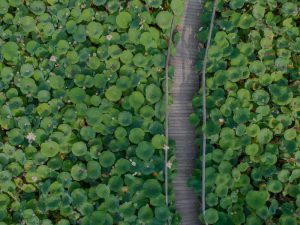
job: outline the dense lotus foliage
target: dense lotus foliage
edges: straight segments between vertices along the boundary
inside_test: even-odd
[[[201,220],[205,219],[208,224],[221,225],[236,225],[240,224],[255,225],[269,224],[292,225],[298,225],[300,220],[300,88],[300,26],[299,0],[219,0],[212,42],[208,55],[209,61],[207,70],[208,74],[206,95],[208,115],[206,127],[201,128],[202,112],[202,98],[200,94],[192,100],[196,111],[190,117],[190,121],[196,128],[200,138],[203,130],[208,138],[208,144],[206,166],[206,209],[205,216],[201,215]],[[213,1],[206,1],[201,18],[203,26],[197,37],[201,44],[205,44],[208,33]],[[189,183],[200,193],[200,176],[201,170],[197,169]],[[203,59],[204,48],[200,53]],[[198,141],[200,146],[202,141],[199,137]]]
[[[28,1],[14,0],[0,0],[0,192],[0,225],[26,224],[30,225],[49,224],[66,225],[70,224],[93,225],[128,225],[132,224],[163,225],[169,219],[172,224],[178,224],[178,218],[173,206],[173,196],[170,189],[170,208],[165,205],[164,180],[164,121],[165,117],[164,100],[164,71],[173,13],[176,17],[182,13],[183,1],[141,0],[126,1],[112,0],[32,0]],[[285,101],[286,93],[281,91],[281,86],[275,85],[271,90],[277,93],[279,89],[282,96],[272,97],[276,101]],[[293,142],[295,134],[291,131],[285,134]],[[174,158],[170,151],[169,166]],[[293,99],[296,108],[298,103]]]

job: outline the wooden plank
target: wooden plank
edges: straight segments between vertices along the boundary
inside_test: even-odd
[[[173,184],[175,195],[175,200],[177,209],[181,215],[182,219],[182,225],[199,225],[200,223],[198,218],[200,210],[200,201],[192,189],[187,186],[187,180],[191,177],[195,164],[195,160],[198,156],[199,152],[195,143],[195,131],[188,121],[189,114],[193,112],[191,101],[193,97],[199,90],[199,76],[194,68],[195,63],[199,54],[199,45],[195,39],[195,35],[199,29],[199,14],[201,10],[201,0],[186,0],[186,4],[185,13],[182,19],[182,24],[178,26],[181,34],[181,39],[177,46],[176,55],[171,59],[171,63],[174,67],[175,71],[172,84],[172,89],[173,103],[170,109],[169,122],[169,131],[170,137],[176,141],[177,176],[174,180]]]

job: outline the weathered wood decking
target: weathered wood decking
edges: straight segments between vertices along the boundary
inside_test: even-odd
[[[171,63],[175,68],[175,72],[172,84],[172,89],[173,103],[170,110],[169,121],[169,131],[170,137],[176,141],[177,175],[173,183],[173,186],[175,194],[176,206],[182,217],[182,225],[199,225],[200,223],[198,219],[200,208],[199,200],[192,190],[187,185],[187,181],[191,175],[194,168],[195,162],[199,152],[194,144],[195,140],[194,128],[188,123],[188,116],[193,111],[191,103],[192,98],[199,88],[199,78],[194,69],[194,64],[198,54],[198,44],[194,37],[200,26],[198,14],[199,16],[201,5],[201,0],[186,0],[186,6],[185,13],[182,19],[182,23],[179,28],[181,35],[181,39],[177,46],[177,51],[176,56],[171,59]]]

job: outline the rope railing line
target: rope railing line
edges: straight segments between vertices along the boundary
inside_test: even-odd
[[[203,62],[202,73],[201,85],[202,87],[202,102],[203,100],[202,106],[203,126],[204,127],[205,127],[207,118],[206,103],[206,71],[208,60],[208,52],[211,42],[212,35],[215,17],[216,13],[216,9],[218,0],[214,0],[213,10],[212,13],[209,31],[207,44],[206,47],[205,54]],[[206,180],[205,181],[206,171],[206,136],[204,131],[203,130],[202,151],[202,188],[201,199],[203,216],[205,214],[206,206],[205,202],[206,194],[206,190],[205,186]],[[207,225],[206,221],[205,224]]]
[[[169,206],[168,179],[169,181],[168,174],[168,160],[169,140],[169,109],[168,111],[169,105],[169,65],[171,50],[172,41],[173,37],[174,25],[174,14],[172,17],[170,33],[168,45],[168,49],[167,54],[165,68],[165,137],[166,139],[164,147],[164,155],[165,153],[164,159],[165,187],[165,202],[167,207]],[[170,221],[169,218],[167,224],[170,225]]]

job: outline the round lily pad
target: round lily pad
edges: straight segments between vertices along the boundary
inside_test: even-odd
[[[43,143],[42,142],[41,148],[41,152],[44,156],[49,157],[53,157],[58,154],[61,150],[59,144],[55,143],[57,142],[52,141],[48,141]]]
[[[172,19],[172,14],[170,12],[166,11],[162,11],[158,13],[156,17],[156,21],[159,27],[163,29],[167,29],[171,27]]]
[[[117,15],[116,19],[116,23],[118,27],[124,29],[128,28],[131,21],[132,21],[132,17],[130,13],[126,12],[121,12]]]

